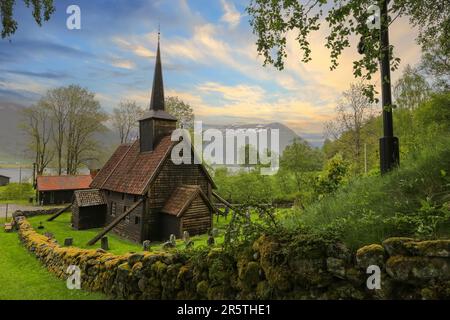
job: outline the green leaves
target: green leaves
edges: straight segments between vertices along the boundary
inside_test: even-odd
[[[15,33],[18,27],[18,22],[13,18],[14,5],[16,4],[16,0],[2,0],[0,3],[0,15],[2,26],[2,30],[1,34],[2,38],[9,37]],[[53,4],[53,0],[23,0],[26,6],[28,7],[32,6],[33,10],[32,14],[37,24],[42,27],[42,21],[48,21],[55,10],[55,8]]]

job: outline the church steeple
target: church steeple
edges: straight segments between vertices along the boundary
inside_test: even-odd
[[[154,74],[152,91],[150,105],[150,110],[165,110],[164,93],[163,79],[162,72],[162,68],[160,52],[160,32],[158,29],[158,40],[156,60]]]
[[[160,33],[158,29],[158,40],[157,51],[152,89],[149,110],[145,113],[143,118],[139,120],[140,144],[140,151],[145,152],[154,150],[163,136],[170,135],[176,128],[176,118],[165,111],[164,87],[163,84],[162,67],[160,49]]]

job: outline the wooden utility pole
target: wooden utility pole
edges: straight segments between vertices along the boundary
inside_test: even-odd
[[[399,143],[398,138],[394,136],[393,129],[392,104],[391,82],[390,69],[390,56],[389,33],[389,25],[388,4],[389,0],[381,0],[380,3],[381,20],[380,29],[380,45],[381,55],[380,60],[382,95],[383,119],[383,128],[384,136],[380,140],[380,165],[381,173],[383,174],[388,172],[399,165]]]

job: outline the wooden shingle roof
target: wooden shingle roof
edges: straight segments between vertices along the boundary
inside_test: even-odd
[[[208,198],[203,192],[199,186],[193,185],[182,185],[175,190],[166,202],[161,212],[178,217],[182,216],[189,207],[192,202],[196,197],[201,196],[206,204],[213,210],[215,209]]]
[[[140,152],[140,145],[138,140],[131,144],[126,144],[120,145],[105,165],[95,177],[91,184],[91,188],[108,190],[123,193],[139,195],[145,194],[149,187],[156,177],[165,160],[169,157],[172,149],[177,143],[172,141],[170,135],[162,138],[154,150],[149,152]],[[215,185],[205,168],[202,166],[204,172],[206,176],[215,188]]]
[[[86,190],[79,190],[74,192],[74,198],[75,204],[79,207],[97,206],[106,204],[106,202],[101,193],[100,190],[96,189],[90,189]]]

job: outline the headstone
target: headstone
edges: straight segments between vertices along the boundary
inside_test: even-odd
[[[213,236],[211,234],[208,238],[207,243],[208,246],[213,246],[215,244],[215,240]]]
[[[109,244],[108,237],[104,236],[106,237],[101,238],[101,248],[104,250],[109,250]]]
[[[213,237],[217,237],[218,235],[218,229],[217,228],[213,228],[211,231],[211,236]]]
[[[184,231],[183,234],[183,241],[186,243],[190,241],[189,231],[188,233],[188,231]]]
[[[44,229],[44,227],[42,223],[43,222],[39,222],[38,230],[39,229]]]
[[[66,238],[64,241],[64,246],[72,246],[73,244],[73,238]]]
[[[169,240],[169,241],[175,248],[176,244],[176,236],[173,234],[171,234]]]
[[[142,243],[143,249],[145,251],[151,251],[151,242],[148,240],[143,241],[143,245]]]

